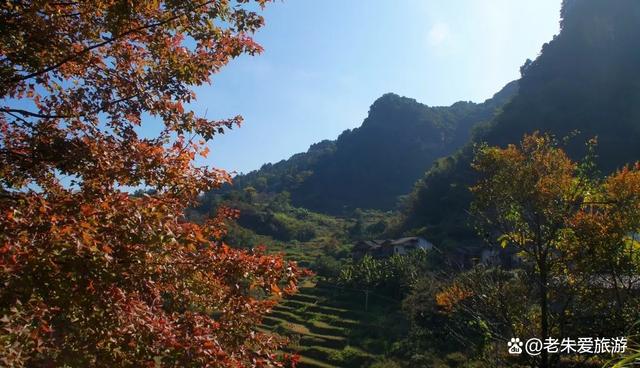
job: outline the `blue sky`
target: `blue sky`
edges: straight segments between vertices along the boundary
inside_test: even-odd
[[[241,114],[246,118],[243,127],[216,138],[210,144],[211,152],[207,159],[199,162],[237,172],[249,172],[267,162],[275,162],[307,149],[309,145],[324,139],[335,139],[343,130],[360,126],[374,100],[385,93],[392,92],[413,98],[427,105],[449,105],[460,100],[480,102],[490,97],[508,82],[519,77],[519,68],[527,58],[535,59],[544,43],[549,41],[559,30],[560,0],[276,0],[264,10],[266,25],[254,38],[266,49],[264,53],[256,57],[242,56],[213,77],[213,85],[197,88],[198,99],[193,108],[209,118],[223,118]]]

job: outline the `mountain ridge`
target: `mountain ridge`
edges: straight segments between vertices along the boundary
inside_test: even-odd
[[[637,67],[640,63],[640,48],[634,46],[640,38],[640,2],[629,0],[607,1],[583,0],[563,2],[561,32],[543,47],[537,59],[524,65],[518,93],[491,122],[479,129],[473,140],[454,154],[441,160],[418,181],[405,204],[402,222],[397,231],[424,234],[442,243],[462,244],[482,242],[476,237],[466,213],[471,197],[468,187],[473,184],[476,176],[470,166],[473,155],[473,144],[482,142],[498,146],[519,142],[523,135],[538,131],[552,134],[559,138],[572,135],[578,130],[579,135],[570,140],[565,149],[574,160],[582,158],[586,152],[584,142],[596,136],[599,142],[597,164],[606,173],[640,159],[640,72]]]
[[[490,119],[517,91],[517,82],[510,82],[492,97],[481,103],[460,101],[448,106],[429,106],[418,102],[414,99],[388,92],[375,100],[361,126],[343,131],[335,140],[324,140],[314,144],[305,152],[294,154],[288,159],[262,165],[260,169],[234,177],[233,189],[255,188],[259,192],[273,193],[290,192],[293,205],[331,214],[345,214],[357,208],[370,208],[386,210],[395,208],[398,196],[408,193],[413,185],[437,158],[451,153],[468,141],[474,126]],[[361,185],[365,183],[369,190],[362,190]]]

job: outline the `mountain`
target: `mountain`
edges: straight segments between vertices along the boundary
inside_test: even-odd
[[[561,31],[553,40],[542,47],[542,52],[536,60],[523,65],[518,93],[491,122],[478,130],[472,142],[451,156],[437,162],[416,185],[405,205],[401,231],[428,234],[431,238],[444,242],[460,243],[474,239],[474,232],[469,227],[466,212],[471,199],[468,188],[474,181],[475,175],[470,166],[473,154],[473,142],[484,142],[498,146],[519,142],[524,134],[536,131],[549,132],[560,138],[579,130],[579,135],[571,140],[565,149],[573,159],[580,159],[584,154],[584,142],[593,136],[598,136],[598,165],[604,174],[640,158],[640,54],[640,0],[565,0],[562,7]]]
[[[259,170],[234,178],[234,189],[252,187],[263,193],[289,192],[294,206],[332,214],[342,214],[358,208],[391,209],[396,206],[398,197],[409,192],[413,185],[437,158],[453,153],[470,139],[472,129],[476,124],[490,120],[495,114],[517,91],[517,83],[510,83],[492,98],[483,103],[459,102],[447,107],[430,107],[408,98],[389,93],[376,100],[370,108],[368,116],[359,128],[344,131],[335,141],[325,141],[312,145],[306,153],[300,153],[278,163],[263,165]]]

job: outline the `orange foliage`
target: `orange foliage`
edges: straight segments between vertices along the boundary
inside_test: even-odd
[[[456,283],[448,286],[439,292],[435,295],[436,305],[444,311],[448,313],[452,312],[457,305],[464,300],[469,297],[473,295],[472,291]]]
[[[239,117],[212,122],[189,111],[188,104],[196,97],[190,87],[208,82],[211,75],[241,53],[255,54],[262,49],[249,37],[264,22],[246,1],[99,1],[85,2],[3,2],[0,6],[0,93],[10,106],[0,106],[0,284],[0,366],[78,366],[129,367],[154,366],[156,360],[164,366],[265,366],[282,364],[273,353],[283,342],[254,330],[273,303],[269,295],[294,292],[300,272],[295,264],[260,251],[235,250],[222,243],[226,220],[236,213],[225,210],[201,225],[184,222],[183,211],[195,203],[197,195],[231,181],[226,171],[194,166],[193,157],[207,154],[206,141],[243,120]],[[136,131],[147,115],[163,125],[158,137],[141,138]],[[140,186],[152,190],[147,194],[133,197],[123,186]]]

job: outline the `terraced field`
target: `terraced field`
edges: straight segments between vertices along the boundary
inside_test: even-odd
[[[292,340],[287,350],[298,353],[301,357],[300,366],[321,368],[336,367],[364,367],[378,358],[382,348],[376,339],[384,335],[379,326],[375,325],[376,314],[364,312],[363,294],[336,290],[329,285],[317,284],[312,280],[308,280],[303,283],[299,293],[283,301],[266,317],[261,329],[287,336]]]
[[[300,367],[328,368],[333,367],[366,367],[382,356],[405,330],[405,322],[399,310],[399,301],[377,299],[370,293],[367,311],[365,313],[365,295],[363,291],[341,289],[335,285],[309,278],[302,282],[298,293],[281,301],[264,319],[259,329],[264,332],[270,332],[289,337],[291,342],[284,351],[297,353],[301,358]],[[286,259],[295,260],[299,266],[312,268],[319,257],[326,255],[325,245],[330,239],[320,236],[309,241],[284,243],[272,241],[264,241],[268,246],[268,252],[283,254]]]
[[[322,250],[321,245],[315,243],[312,240],[311,242],[292,244],[281,244],[277,246],[271,246],[270,249],[272,252],[285,254],[284,255],[286,259],[295,260],[300,267],[309,267],[318,256],[322,255]]]

